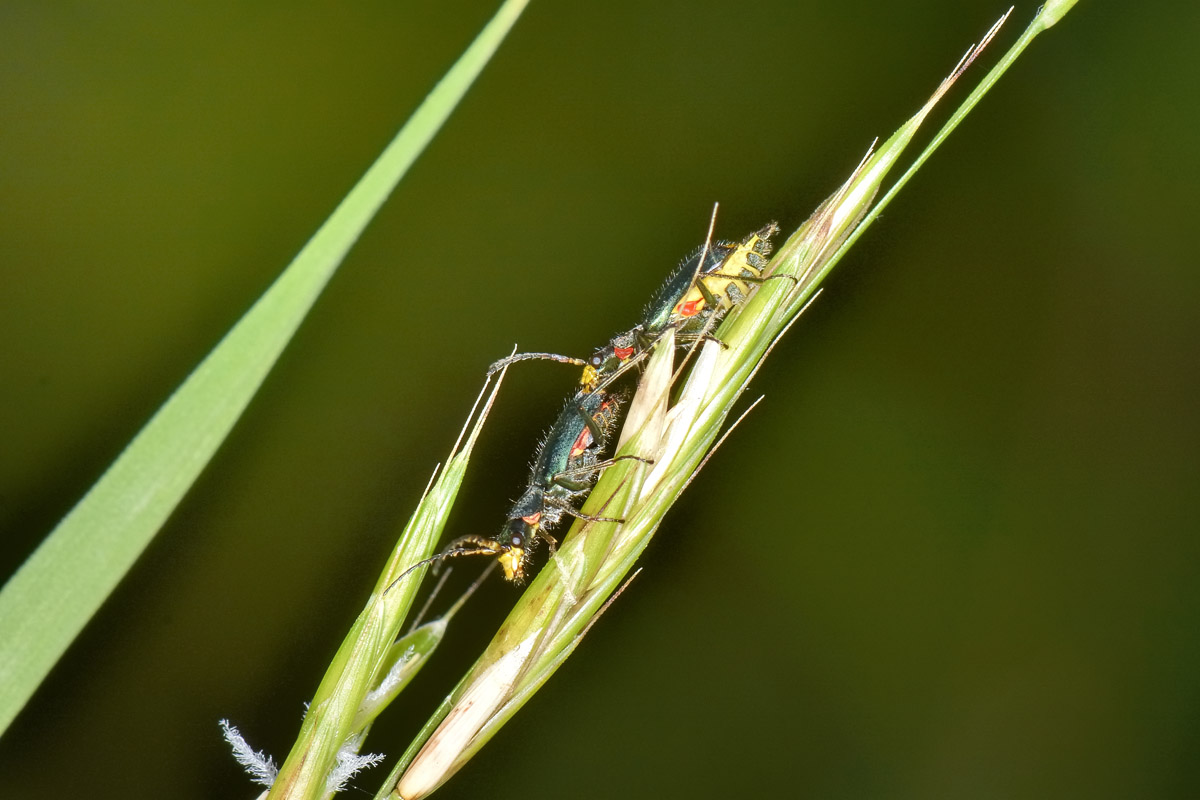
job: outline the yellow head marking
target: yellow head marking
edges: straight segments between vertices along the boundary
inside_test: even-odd
[[[594,391],[599,379],[599,374],[595,367],[589,364],[584,367],[580,383],[584,390],[590,392]]]
[[[522,582],[524,579],[523,563],[524,559],[524,548],[511,546],[503,552],[497,557],[504,572],[506,580],[514,582]]]

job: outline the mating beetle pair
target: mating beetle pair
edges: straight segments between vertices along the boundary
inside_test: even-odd
[[[745,302],[754,286],[770,278],[764,272],[778,226],[771,223],[740,241],[707,243],[685,259],[657,291],[635,327],[617,334],[587,360],[550,353],[521,353],[496,362],[489,370],[489,375],[519,360],[546,359],[583,367],[579,390],[566,404],[538,447],[527,488],[510,510],[505,524],[497,538],[470,535],[454,540],[432,561],[458,555],[481,554],[497,555],[507,579],[520,584],[526,579],[530,554],[541,538],[553,549],[557,543],[548,531],[566,515],[597,521],[622,521],[582,514],[574,505],[584,500],[603,469],[620,459],[602,460],[602,454],[617,423],[625,394],[606,390],[611,383],[647,357],[668,329],[674,329],[678,346],[690,346],[707,337],[717,321],[729,310]]]

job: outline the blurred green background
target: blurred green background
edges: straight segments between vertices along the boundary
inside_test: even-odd
[[[767,396],[671,514],[643,561],[644,572],[546,687],[439,797],[1194,797],[1200,794],[1200,554],[1195,517],[1200,476],[1200,274],[1195,257],[1200,6],[1178,3],[1169,17],[1086,0],[1026,54],[841,265],[818,302],[776,351],[751,390]],[[702,239],[713,201],[722,203],[717,235],[735,239],[775,218],[789,232],[848,175],[874,137],[891,134],[1007,6],[1001,2],[533,2],[491,65],[354,250],[233,434],[165,529],[0,741],[0,795],[206,798],[256,795],[221,741],[216,720],[228,716],[255,746],[284,757],[309,697],[436,464],[447,455],[489,363],[513,346],[581,355],[631,323],[665,272]],[[282,269],[496,8],[493,2],[6,4],[0,14],[0,422],[0,530],[4,576],[14,571],[182,379]],[[447,533],[493,532],[524,479],[530,451],[576,377],[566,366],[529,363],[511,371]],[[397,756],[517,596],[495,580],[468,605],[439,655],[370,736],[367,749]],[[1035,13],[1026,3],[963,85],[973,85]],[[461,564],[442,607],[483,565]],[[373,792],[383,767],[354,781]]]

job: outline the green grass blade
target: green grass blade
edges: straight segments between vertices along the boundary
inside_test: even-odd
[[[377,160],[274,283],[156,413],[99,480],[0,591],[0,732],[5,730],[65,650],[126,573],[196,479],[241,414],[342,259],[407,170],[448,117],[519,16],[528,0],[508,0],[407,122]]]

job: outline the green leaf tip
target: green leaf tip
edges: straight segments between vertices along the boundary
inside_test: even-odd
[[[1048,28],[1054,25],[1066,15],[1076,3],[1078,0],[1049,0],[1042,7],[1037,17],[1043,27]]]

